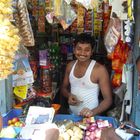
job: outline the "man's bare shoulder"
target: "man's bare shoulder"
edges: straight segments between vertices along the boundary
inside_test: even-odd
[[[106,70],[105,66],[97,62],[96,61],[95,68],[95,69],[99,71],[103,71]]]
[[[95,65],[95,67],[93,71],[95,72],[93,73],[95,73],[100,77],[105,76],[103,75],[108,75],[108,72],[105,66],[97,62]]]
[[[71,70],[73,65],[74,65],[75,61],[76,60],[72,61],[71,61],[67,64],[66,69],[68,71],[70,71]]]

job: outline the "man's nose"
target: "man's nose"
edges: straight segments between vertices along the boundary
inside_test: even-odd
[[[85,51],[83,49],[81,52],[81,55],[85,55]]]

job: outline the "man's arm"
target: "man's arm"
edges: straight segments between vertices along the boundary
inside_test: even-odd
[[[101,136],[101,140],[123,140],[115,133],[115,129],[113,128],[106,128],[102,130]]]
[[[69,76],[72,66],[74,63],[73,62],[75,61],[72,62],[67,65],[65,73],[63,82],[61,88],[61,92],[65,98],[66,97],[68,99],[68,103],[71,105],[75,105],[79,104],[79,101],[76,96],[71,93],[69,88],[70,84],[69,80]]]
[[[109,75],[105,67],[101,65],[100,65],[98,69],[98,79],[99,87],[101,91],[103,98],[103,99],[97,108],[93,109],[92,112],[93,110],[93,115],[96,115],[101,113],[105,111],[111,106],[112,102],[112,95],[110,82]]]
[[[69,63],[66,67],[64,78],[61,86],[61,93],[62,93],[64,97],[69,98],[70,94],[70,92],[68,88],[69,88],[70,83],[69,82],[69,78],[70,68],[71,64]]]

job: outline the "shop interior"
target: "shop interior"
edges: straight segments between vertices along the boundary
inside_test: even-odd
[[[70,61],[75,60],[74,53],[73,55],[75,37],[79,34],[84,32],[94,36],[96,42],[94,48],[92,58],[101,64],[105,66],[109,74],[112,90],[113,98],[113,102],[112,106],[100,116],[113,117],[117,122],[134,120],[132,111],[134,103],[134,91],[138,93],[138,88],[136,85],[135,90],[133,84],[139,82],[136,80],[137,70],[135,65],[136,56],[134,47],[135,33],[134,3],[133,0],[113,1],[109,0],[89,0],[85,1],[79,0],[15,0],[8,0],[7,4],[2,0],[3,10],[0,5],[0,29],[1,33],[0,46],[2,46],[0,52],[0,61],[1,67],[0,71],[1,87],[3,82],[7,79],[10,81],[10,84],[5,84],[6,88],[11,89],[10,98],[4,100],[8,100],[7,107],[4,114],[13,109],[22,109],[24,115],[27,115],[30,106],[53,107],[56,114],[69,114],[69,107],[67,99],[61,94],[61,86],[64,76],[66,66]],[[5,29],[8,33],[9,43],[3,36]],[[101,93],[98,98],[102,100]]]

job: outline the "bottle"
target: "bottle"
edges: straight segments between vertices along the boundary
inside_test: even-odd
[[[46,93],[48,93],[52,92],[52,76],[51,72],[50,65],[46,65],[48,66],[41,66],[41,83],[42,91]]]

